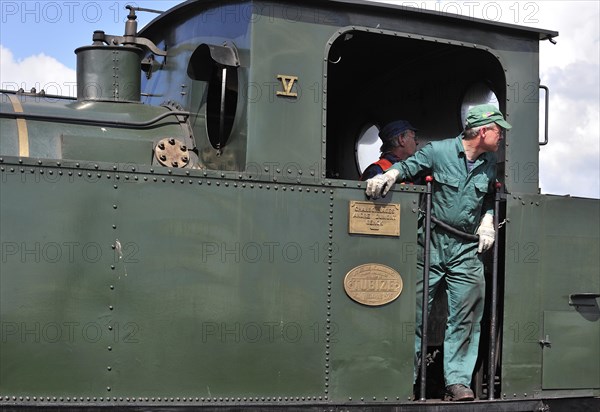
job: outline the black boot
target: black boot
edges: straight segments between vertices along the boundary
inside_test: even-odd
[[[474,400],[474,394],[472,390],[466,386],[462,384],[453,384],[446,387],[446,393],[444,397],[444,401],[470,401]]]

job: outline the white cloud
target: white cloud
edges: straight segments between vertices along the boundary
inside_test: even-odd
[[[540,154],[540,180],[543,193],[600,198],[600,141],[599,137],[600,123],[600,118],[598,102],[594,104],[586,103],[578,104],[566,95],[559,95],[551,99],[551,106],[549,128],[549,142],[547,146],[542,146]]]
[[[27,57],[21,60],[16,60],[12,52],[8,49],[0,45],[0,88],[7,90],[18,90],[20,87],[27,91],[35,87],[37,91],[44,89],[47,94],[74,96],[76,95],[76,72],[52,57],[44,54],[39,54]]]
[[[539,22],[536,26],[558,31],[557,44],[542,42],[540,48],[540,71],[541,83],[550,87],[549,144],[540,148],[540,184],[543,193],[600,198],[600,54],[599,39],[600,3],[595,1],[553,2],[539,2]]]
[[[540,51],[540,57],[541,67],[564,67],[577,61],[581,61],[598,64],[600,50],[599,45],[600,2],[595,1],[545,1],[539,2],[539,15],[538,22],[533,26],[559,31],[559,36],[555,39],[557,43],[553,44],[547,41],[541,42]]]

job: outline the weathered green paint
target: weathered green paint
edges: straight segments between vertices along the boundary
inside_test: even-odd
[[[144,52],[141,48],[128,46],[107,46],[103,44],[83,47],[76,50],[77,58],[77,96],[79,100],[90,101],[140,102],[140,80],[141,62]]]
[[[147,165],[156,163],[153,154],[153,144],[166,137],[173,137],[190,145],[190,138],[174,116],[169,116],[159,121],[151,127],[142,129],[104,125],[104,126],[68,123],[57,121],[26,120],[31,158],[85,160],[100,162],[119,162],[135,165]],[[60,117],[71,117],[75,121],[92,119],[97,121],[128,122],[146,122],[168,112],[166,108],[139,104],[115,103],[91,101],[87,102],[61,98],[26,95],[16,95],[26,114]],[[18,137],[15,118],[4,118],[0,119],[0,146],[2,156],[18,156]],[[0,93],[0,112],[13,114],[14,110],[6,93]]]
[[[0,210],[2,257],[0,292],[0,319],[2,331],[0,357],[0,386],[2,393],[14,393],[18,395],[51,395],[100,394],[107,383],[104,377],[109,355],[106,347],[112,344],[112,336],[108,330],[110,290],[106,284],[106,276],[114,259],[114,252],[110,247],[113,237],[110,226],[112,181],[97,181],[83,177],[43,173],[32,173],[1,173],[0,196],[2,203]],[[69,198],[69,207],[65,208],[65,198]],[[42,207],[47,213],[40,213]]]
[[[542,383],[542,389],[585,389],[600,388],[600,314],[597,304],[590,307],[578,307],[575,312],[567,311],[544,311],[544,328],[542,336],[550,342],[543,350]]]
[[[600,324],[597,316],[584,316],[569,304],[569,295],[573,293],[600,293],[599,254],[592,252],[600,249],[600,206],[597,200],[554,196],[515,194],[508,198],[507,217],[510,221],[506,226],[503,345],[503,391],[521,396],[526,393],[540,395],[547,379],[548,389],[556,389],[557,371],[569,374],[573,367],[573,358],[577,365],[589,361],[597,373],[598,346],[594,347],[593,342],[586,341],[587,351],[581,349],[580,337],[600,336]],[[581,370],[581,375],[569,388],[585,387],[599,389],[596,374],[585,375]],[[573,335],[568,329],[556,331],[556,326],[566,317],[587,329]],[[548,340],[562,342],[543,349],[539,341],[545,339],[546,327],[553,331]],[[559,313],[547,320],[543,313]]]
[[[365,235],[348,235],[349,201],[354,200],[364,201],[364,192],[359,189],[337,189],[335,193],[332,221],[334,252],[332,259],[332,287],[331,308],[333,327],[330,362],[332,370],[330,376],[330,394],[335,401],[360,398],[384,400],[406,399],[412,395],[414,352],[416,261],[417,248],[416,241],[416,229],[417,215],[414,210],[419,196],[409,193],[395,193],[383,202],[400,203],[400,237],[377,237]],[[395,301],[380,307],[369,307],[350,300],[343,288],[343,278],[354,267],[367,263],[379,263],[395,269],[403,278],[403,291]]]
[[[100,178],[57,173],[58,169],[46,169],[44,175],[3,172],[2,198],[21,198],[23,203],[2,207],[2,300],[3,349],[1,355],[3,393],[27,396],[185,396],[327,396],[328,385],[337,402],[351,396],[402,397],[410,395],[412,368],[416,212],[412,211],[417,194],[396,193],[393,200],[402,206],[402,237],[377,238],[348,235],[348,201],[364,199],[363,190],[276,186],[257,183],[237,183],[220,179],[176,180],[148,177],[109,173]],[[365,307],[350,300],[343,290],[343,277],[350,268],[374,259],[397,269],[405,281],[401,298],[381,308]],[[69,200],[69,214],[64,214],[62,198],[51,195],[58,190]],[[372,385],[374,377],[383,373],[390,378],[386,385]],[[39,198],[48,213],[35,213],[40,204]],[[381,256],[375,258],[370,251],[376,245]]]

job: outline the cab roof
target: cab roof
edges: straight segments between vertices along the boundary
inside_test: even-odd
[[[404,5],[361,0],[303,0],[300,4],[293,0],[269,0],[269,4],[284,4],[291,3],[297,6],[305,6],[310,5],[343,11],[353,8],[375,11],[383,11],[401,14],[416,14],[440,21],[460,23],[471,25],[493,27],[525,36],[537,34],[539,40],[550,40],[558,36],[559,32],[549,30],[499,22],[454,14]],[[188,0],[183,3],[177,5],[170,9],[153,20],[140,31],[140,35],[160,21],[161,25],[181,15],[187,9],[196,5],[216,6],[234,3],[260,3],[260,0]]]

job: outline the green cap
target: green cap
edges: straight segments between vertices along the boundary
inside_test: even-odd
[[[483,126],[487,124],[494,123],[505,129],[511,129],[512,127],[509,123],[505,121],[502,113],[494,106],[490,104],[485,104],[472,107],[467,114],[465,128],[466,129],[474,127]]]

